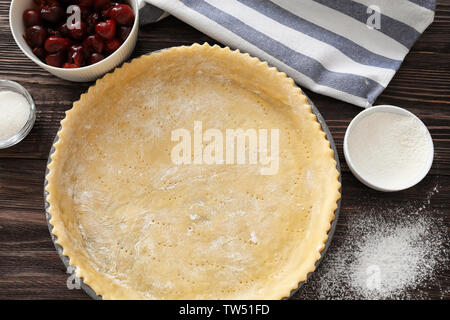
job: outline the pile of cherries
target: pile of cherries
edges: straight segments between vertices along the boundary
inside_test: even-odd
[[[56,67],[71,68],[77,68],[94,64],[102,60],[117,50],[130,34],[135,18],[132,8],[124,1],[98,0],[34,0],[36,7],[24,11],[23,20],[26,28],[25,39],[35,55],[46,64]],[[72,19],[74,11],[67,13],[67,8],[72,5],[76,5],[79,9],[81,20]]]

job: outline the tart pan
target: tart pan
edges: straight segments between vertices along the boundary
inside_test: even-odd
[[[52,145],[49,155],[45,174],[44,191],[44,199],[46,218],[47,223],[53,244],[67,270],[68,270],[70,266],[68,257],[63,254],[63,249],[60,245],[56,243],[57,237],[52,233],[53,227],[50,222],[51,216],[49,210],[49,204],[47,200],[48,192],[45,190],[48,183],[47,178],[49,171],[48,166],[51,162],[51,157],[55,150],[54,146],[58,139],[58,134],[61,129],[61,125]],[[306,97],[311,108],[321,126],[322,130],[326,133],[326,137],[334,153],[334,158],[336,162],[336,167],[339,173],[338,181],[342,184],[341,177],[341,171],[337,149],[330,131],[326,124],[324,119],[315,105],[303,92]],[[330,230],[328,232],[328,238],[325,244],[325,246],[321,253],[321,257],[317,261],[314,268],[317,269],[331,243],[336,227],[341,205],[342,195],[337,202],[337,208],[334,213],[335,217],[331,224]],[[80,287],[93,299],[101,301],[102,297],[96,294],[94,290],[93,290],[80,279]],[[297,288],[291,291],[289,298],[293,296],[310,277],[312,273],[307,274],[307,280],[299,283]],[[342,186],[339,191],[341,192]],[[159,50],[155,52],[161,51]]]

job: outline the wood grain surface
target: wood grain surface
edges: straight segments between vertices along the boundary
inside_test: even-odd
[[[81,290],[68,290],[66,283],[68,275],[54,248],[46,224],[43,200],[43,184],[47,158],[51,145],[65,112],[92,83],[73,83],[56,78],[33,63],[18,48],[10,33],[8,15],[10,0],[0,0],[0,78],[19,82],[32,94],[37,107],[37,119],[34,127],[28,137],[18,145],[0,151],[0,299],[86,299],[90,298]],[[325,259],[339,251],[347,236],[353,220],[364,214],[373,214],[392,219],[389,207],[416,206],[426,205],[430,218],[440,219],[443,229],[448,234],[450,221],[450,0],[439,0],[435,21],[417,42],[393,80],[375,104],[390,104],[404,107],[419,116],[428,127],[434,139],[435,159],[429,175],[418,185],[408,190],[395,193],[383,193],[374,191],[362,185],[350,173],[343,157],[342,147],[345,130],[351,120],[361,109],[357,107],[305,90],[323,115],[335,139],[341,162],[343,187],[342,207],[334,239]],[[207,42],[214,44],[212,39],[173,17],[169,17],[159,23],[141,28],[134,57],[156,50],[173,46]],[[408,294],[411,299],[448,299],[450,295],[450,267],[442,264],[428,282],[422,283]],[[320,280],[320,273],[315,273],[294,297],[300,299],[314,299],[318,297],[317,284]]]

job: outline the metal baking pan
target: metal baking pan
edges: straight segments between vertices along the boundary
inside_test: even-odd
[[[51,162],[51,157],[55,150],[54,146],[58,139],[58,134],[62,127],[60,127],[52,145],[49,155],[46,169],[44,187],[44,198],[46,218],[50,234],[55,247],[59,255],[67,270],[68,270],[70,266],[68,257],[63,255],[63,250],[61,246],[56,243],[57,238],[52,232],[53,227],[50,223],[51,216],[49,212],[49,204],[47,200],[48,193],[45,189],[48,183],[47,178],[48,172],[49,174],[48,166]],[[331,147],[334,152],[334,156],[336,163],[336,167],[339,173],[339,181],[341,184],[341,171],[338,153],[331,133],[318,109],[311,100],[307,96],[308,102],[312,108],[312,112],[316,115],[317,119],[326,135]],[[329,247],[335,231],[341,206],[341,197],[338,201],[334,219],[332,222],[331,227],[328,233],[328,239],[322,252],[321,257],[316,263],[316,269],[318,268],[325,255],[327,250]],[[103,298],[98,295],[87,285],[80,278],[80,287],[93,299],[100,300]],[[291,291],[289,297],[292,297],[301,287],[306,281],[300,282],[297,288]],[[306,278],[309,279],[312,273],[309,273]]]

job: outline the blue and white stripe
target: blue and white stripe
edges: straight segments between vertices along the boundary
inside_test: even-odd
[[[233,48],[238,48],[268,62],[295,79],[297,83],[316,92],[336,98],[363,107],[371,106],[382,91],[386,88],[414,43],[434,18],[435,0],[259,0],[144,0],[152,5],[181,19],[208,35]],[[381,12],[381,30],[367,28],[366,22],[370,15],[368,6],[377,6]]]

